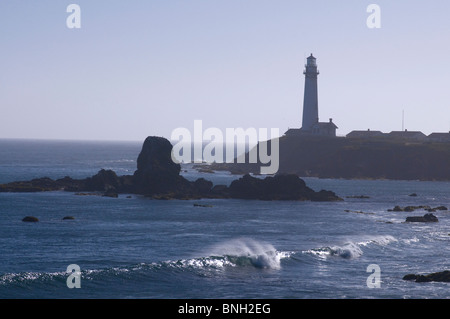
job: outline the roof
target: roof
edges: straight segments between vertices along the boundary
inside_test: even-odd
[[[437,141],[450,141],[450,132],[448,133],[430,133],[432,134],[428,135],[428,139],[434,140]]]
[[[406,131],[393,131],[389,133],[388,134],[389,137],[400,138],[414,138],[425,139],[426,137],[427,136],[423,133],[419,131],[410,131],[404,130]]]
[[[368,137],[381,136],[385,134],[380,131],[364,130],[356,130],[352,131],[345,136],[350,137]]]
[[[329,122],[319,122],[314,124],[313,127],[317,127],[318,126],[324,128],[328,127],[335,128],[337,129],[338,127],[331,121]]]
[[[450,132],[446,133],[434,132],[436,133],[432,133],[427,137],[450,137]]]

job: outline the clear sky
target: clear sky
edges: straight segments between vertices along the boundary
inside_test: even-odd
[[[142,140],[151,134],[169,138],[173,129],[183,127],[193,130],[194,120],[203,120],[203,128],[279,128],[280,132],[301,126],[304,77],[302,73],[308,55],[314,53],[319,69],[319,115],[321,122],[332,118],[339,128],[336,134],[344,135],[353,130],[401,130],[403,109],[406,130],[422,130],[425,134],[450,131],[450,0],[419,1],[415,0],[309,0],[89,0],[0,0],[0,138],[88,139],[93,140]],[[68,29],[66,7],[73,2],[81,7],[81,29]],[[370,29],[365,22],[370,14],[366,10],[370,3],[378,4],[381,9],[381,29]]]

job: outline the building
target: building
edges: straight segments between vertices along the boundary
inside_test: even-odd
[[[450,142],[450,132],[446,133],[432,133],[426,138],[430,141],[435,142]]]
[[[319,136],[336,137],[336,130],[338,127],[333,122],[330,117],[329,122],[319,122],[318,107],[318,87],[317,80],[319,73],[315,57],[311,54],[307,59],[304,72],[305,80],[302,125],[301,129],[289,129],[284,135],[296,135]]]
[[[427,140],[427,136],[423,133],[419,131],[411,131],[406,130],[402,131],[393,131],[387,134],[387,138],[388,137],[392,139],[401,139],[419,141],[425,141]]]
[[[367,130],[355,130],[347,134],[346,137],[351,138],[366,138],[381,137],[385,135],[383,132],[379,131],[373,131],[369,129]]]

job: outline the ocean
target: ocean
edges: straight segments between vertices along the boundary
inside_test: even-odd
[[[438,211],[433,213],[440,221],[436,223],[405,223],[406,216],[423,216],[426,211],[402,212],[387,211],[395,206],[422,205],[450,207],[450,182],[326,179],[304,178],[307,185],[316,190],[332,190],[345,201],[340,202],[261,201],[228,199],[178,200],[155,200],[136,195],[120,194],[118,198],[95,196],[82,196],[62,191],[38,193],[0,193],[0,299],[27,298],[72,298],[107,299],[118,298],[199,299],[203,298],[234,299],[385,299],[422,298],[441,299],[450,297],[450,284],[436,282],[418,283],[401,279],[407,274],[426,274],[450,269],[450,211]],[[102,168],[115,170],[118,175],[133,174],[142,142],[49,141],[0,139],[0,183],[44,177],[59,178],[66,176],[82,178],[94,175]],[[182,174],[191,181],[202,176],[216,184],[227,184],[240,177],[226,172],[200,173],[191,164],[182,166]],[[75,277],[67,272],[69,265],[77,265],[81,273]],[[36,223],[21,222],[24,216],[35,216],[40,220]],[[69,280],[80,288],[68,288]],[[66,216],[73,216],[74,220],[62,220]],[[367,198],[347,198],[361,195]]]

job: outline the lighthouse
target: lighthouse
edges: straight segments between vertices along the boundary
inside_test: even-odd
[[[318,78],[319,72],[317,66],[316,58],[312,54],[307,58],[307,62],[303,73],[305,77],[304,91],[303,110],[302,125],[300,129],[296,128],[291,128],[284,134],[287,135],[317,136],[332,137],[336,137],[336,131],[337,127],[330,118],[328,122],[319,122],[318,107]]]
[[[302,130],[307,131],[311,131],[314,125],[319,122],[318,109],[318,87],[317,80],[319,73],[317,66],[316,59],[311,52],[311,55],[307,58],[307,62],[303,73],[305,77],[304,96],[303,107]]]

